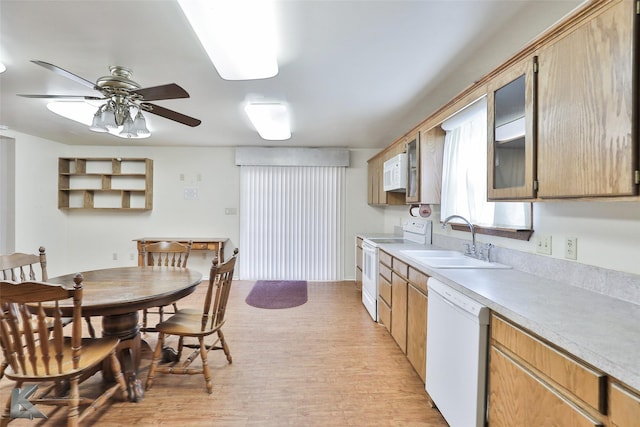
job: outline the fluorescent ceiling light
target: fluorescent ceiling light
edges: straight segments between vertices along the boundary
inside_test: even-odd
[[[276,35],[274,5],[273,1],[266,0],[178,0],[179,4],[219,74],[224,80],[245,80],[269,78],[278,74],[278,67],[276,55]]]
[[[98,107],[105,102],[75,101],[68,100],[66,101],[52,101],[47,104],[47,108],[54,113],[66,118],[88,126],[88,127],[92,125],[94,116]],[[114,128],[108,128],[108,132],[113,135],[123,138],[128,138],[120,134],[122,130],[122,126]],[[145,135],[131,136],[130,139],[140,139],[149,137],[150,133]]]
[[[6,71],[6,67],[1,61],[0,64],[0,73],[4,73],[2,72]]]
[[[284,104],[274,103],[250,103],[245,106],[245,112],[261,137],[266,140],[285,140],[291,138],[289,114],[287,108]]]

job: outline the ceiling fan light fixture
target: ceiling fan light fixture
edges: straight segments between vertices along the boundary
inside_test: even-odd
[[[144,136],[148,136],[150,135],[150,131],[148,129],[146,125],[146,121],[142,113],[139,109],[134,120],[134,127],[136,131],[136,134],[140,137]]]
[[[114,109],[111,102],[108,102],[102,113],[102,120],[103,126],[109,129],[117,129],[118,127],[116,120],[115,110]]]
[[[278,74],[276,25],[275,18],[274,2],[267,0],[238,0],[234,1],[188,0],[178,0],[179,5],[214,65],[221,78],[228,80],[246,80],[270,78]]]
[[[261,138],[268,140],[286,140],[291,138],[290,123],[289,112],[285,104],[277,103],[248,103],[245,107],[245,111],[251,122],[256,129]]]
[[[104,132],[108,132],[108,130],[104,125],[103,121],[102,120],[102,114],[103,116],[102,108],[99,108],[94,115],[92,123],[90,127],[89,128],[91,131],[103,133]]]
[[[68,101],[52,101],[47,104],[47,108],[54,113],[66,118],[85,125],[91,130],[95,132],[107,132],[112,135],[119,136],[122,131],[123,126],[112,128],[106,127],[104,121],[105,113],[108,108],[107,104],[100,105],[96,112],[96,104],[92,102],[80,101]],[[148,138],[151,134],[145,124],[145,128],[148,134],[141,132],[131,136],[128,138]],[[112,108],[111,113],[114,117],[115,124],[115,115]],[[96,116],[100,116],[98,122]]]
[[[134,125],[134,122],[131,116],[130,111],[127,110],[125,113],[125,118],[123,124],[122,129],[118,136],[129,138],[136,137],[138,136]]]

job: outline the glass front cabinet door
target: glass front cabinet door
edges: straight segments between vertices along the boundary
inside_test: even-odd
[[[420,157],[419,134],[420,133],[416,132],[408,138],[406,143],[407,163],[407,176],[406,199],[406,203],[416,203],[420,202],[420,194],[419,190],[420,186]]]
[[[506,69],[488,84],[488,200],[516,200],[531,199],[535,197],[535,124],[536,70],[537,58],[533,57],[515,64]]]

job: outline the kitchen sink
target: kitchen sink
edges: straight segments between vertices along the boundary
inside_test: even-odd
[[[510,269],[511,267],[506,265],[482,260],[466,256],[460,252],[447,250],[401,250],[400,252],[406,256],[415,260],[419,263],[424,264],[432,268],[463,269]]]

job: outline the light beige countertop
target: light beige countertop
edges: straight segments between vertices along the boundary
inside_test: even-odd
[[[515,266],[511,269],[435,269],[403,255],[401,250],[412,249],[441,249],[436,246],[409,244],[379,244],[380,248],[483,304],[498,313],[551,342],[602,371],[640,391],[640,305],[568,284],[521,271]]]

